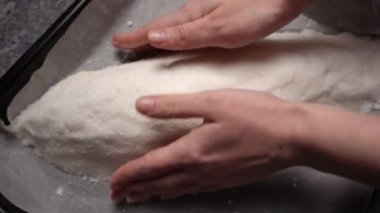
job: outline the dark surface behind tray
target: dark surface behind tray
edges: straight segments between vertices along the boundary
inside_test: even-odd
[[[0,0],[0,58],[0,76],[2,76],[10,67],[47,29],[65,10],[75,0],[40,0],[36,1],[24,0]]]

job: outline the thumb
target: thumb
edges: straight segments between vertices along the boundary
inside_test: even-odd
[[[214,37],[207,26],[207,21],[204,19],[199,19],[192,22],[187,23],[171,27],[154,30],[148,33],[148,39],[151,45],[157,48],[171,50],[185,50],[206,47],[211,45],[211,38]]]

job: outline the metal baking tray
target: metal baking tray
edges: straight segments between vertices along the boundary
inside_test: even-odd
[[[28,212],[49,213],[77,212],[110,213],[122,212],[139,213],[156,212],[160,213],[183,212],[193,213],[204,212],[224,212],[228,213],[269,212],[293,213],[300,212],[335,212],[360,212],[366,208],[373,192],[372,188],[349,180],[302,167],[293,168],[283,171],[252,185],[214,193],[183,197],[171,200],[161,201],[155,200],[144,203],[131,205],[124,204],[116,205],[109,198],[108,182],[98,182],[65,173],[34,154],[32,149],[21,145],[14,137],[0,129],[0,192],[5,196],[0,196],[0,206],[12,208],[9,202]],[[41,68],[35,72],[27,85],[22,89],[9,106],[8,116],[11,120],[28,105],[40,97],[49,87],[72,73],[82,70],[95,70],[103,67],[120,63],[120,53],[111,46],[111,36],[117,32],[133,30],[155,18],[175,10],[183,4],[185,0],[114,0],[110,1],[92,0],[75,20],[67,31],[49,53]],[[298,30],[304,28],[320,28],[317,24],[301,16],[282,30]],[[132,29],[127,25],[128,20],[133,22]]]

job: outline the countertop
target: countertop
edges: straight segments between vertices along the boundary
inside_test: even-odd
[[[48,28],[64,11],[74,0],[40,0],[36,1],[24,0],[0,0],[0,48],[0,76],[14,64],[17,60]]]

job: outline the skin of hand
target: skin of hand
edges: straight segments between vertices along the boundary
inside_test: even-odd
[[[138,50],[147,45],[162,49],[173,50],[182,50],[209,47],[235,48],[244,46],[263,38],[285,25],[300,14],[305,7],[311,0],[205,0],[189,0],[183,7],[173,14],[161,18],[133,32],[124,34],[115,35],[113,39],[114,46],[121,49],[134,49]]]
[[[173,95],[157,97],[144,98],[137,101],[137,109],[146,115],[157,118],[185,118],[200,117],[205,119],[204,124],[176,141],[167,146],[153,151],[141,158],[125,165],[115,172],[110,182],[113,200],[118,200],[127,197],[129,202],[143,201],[154,195],[158,195],[165,199],[190,193],[214,191],[223,188],[247,184],[281,169],[294,165],[294,132],[297,116],[292,116],[297,114],[292,104],[265,93],[247,91],[227,90],[225,91],[214,91],[185,95]]]
[[[378,116],[361,114],[321,105],[302,103],[296,103],[284,101],[266,93],[242,90],[218,90],[191,94],[152,96],[140,98],[136,103],[137,110],[148,116],[159,119],[176,118],[204,118],[205,122],[186,135],[166,146],[152,151],[142,157],[124,165],[115,172],[110,180],[111,196],[114,201],[118,201],[126,197],[129,202],[137,202],[146,200],[153,196],[159,196],[163,198],[171,198],[191,193],[210,192],[225,188],[248,184],[282,169],[297,165],[303,165],[344,176],[379,186],[380,172],[380,144],[378,140],[380,136],[380,120]]]

